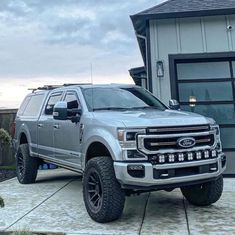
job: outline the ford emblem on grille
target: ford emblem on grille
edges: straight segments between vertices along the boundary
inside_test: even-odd
[[[190,148],[194,146],[195,146],[196,142],[194,138],[190,137],[184,137],[179,139],[178,139],[177,143],[179,147],[184,148]]]

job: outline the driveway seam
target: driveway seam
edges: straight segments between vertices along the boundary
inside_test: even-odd
[[[62,187],[61,188],[57,190],[52,194],[48,197],[42,201],[37,205],[34,207],[29,211],[14,222],[2,231],[7,231],[9,229],[18,222],[26,216],[36,209],[52,197],[57,193],[63,189],[67,186],[72,182],[75,181],[73,180],[75,179],[71,180]]]
[[[186,202],[185,204],[185,199],[183,196],[183,203],[185,214],[187,227],[188,233],[188,235],[191,235],[190,231],[189,222],[187,211]]]
[[[151,193],[149,191],[148,196],[145,203],[144,210],[141,223],[140,226],[139,232],[138,235],[141,235],[142,229],[144,222],[146,214],[147,207],[150,196]]]

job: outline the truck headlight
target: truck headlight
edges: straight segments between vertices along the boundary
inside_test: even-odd
[[[217,151],[221,152],[222,150],[222,146],[220,136],[220,130],[219,125],[213,124],[214,125],[210,125],[210,130],[211,130],[215,131],[216,135],[215,138],[216,136],[216,147]]]
[[[211,130],[215,130],[216,135],[220,135],[220,132],[219,125],[210,125],[210,128]]]
[[[119,142],[123,142],[134,141],[136,140],[136,135],[139,133],[145,133],[145,129],[117,129],[117,135]]]

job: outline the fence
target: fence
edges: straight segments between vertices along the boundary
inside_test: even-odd
[[[0,110],[0,128],[4,128],[6,130],[11,134],[11,127],[16,115],[17,109],[3,109],[5,110]],[[14,156],[14,152],[12,146],[7,147],[5,146],[1,149],[0,154],[0,165],[10,165],[14,164],[15,161]]]

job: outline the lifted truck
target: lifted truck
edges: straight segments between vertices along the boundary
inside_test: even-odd
[[[118,219],[122,213],[125,201],[125,196],[138,193],[160,190],[170,191],[179,187],[186,199],[191,203],[198,206],[206,206],[216,202],[221,196],[223,189],[223,179],[222,174],[226,166],[226,158],[222,151],[219,127],[214,120],[194,113],[179,111],[179,104],[172,99],[168,108],[149,92],[140,87],[132,85],[95,85],[89,84],[71,85],[67,84],[60,87],[46,86],[35,90],[25,98],[16,116],[16,129],[14,143],[16,150],[17,176],[20,183],[27,184],[35,182],[39,165],[43,162],[53,163],[61,167],[75,171],[83,174],[83,195],[86,208],[92,219],[98,222],[108,222]]]

